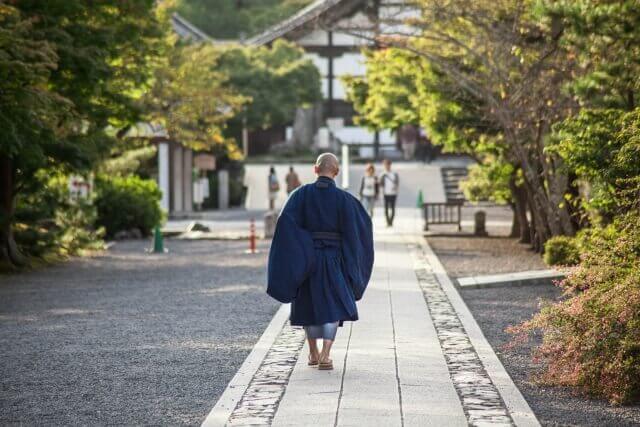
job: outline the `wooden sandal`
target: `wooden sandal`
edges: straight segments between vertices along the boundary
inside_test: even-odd
[[[319,362],[318,365],[318,369],[321,370],[333,370],[333,364],[331,359],[328,360],[324,362]]]

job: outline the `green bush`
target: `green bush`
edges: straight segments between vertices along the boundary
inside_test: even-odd
[[[591,395],[605,397],[614,403],[628,403],[640,401],[640,215],[635,212],[619,217],[612,226],[590,232],[585,238],[589,240],[589,250],[584,252],[581,263],[561,285],[564,290],[564,297],[558,302],[546,305],[534,318],[509,330],[517,336],[515,341],[526,340],[538,332],[542,332],[542,344],[535,349],[534,358],[544,366],[541,381],[553,385],[574,386]]]
[[[575,238],[564,236],[556,236],[551,238],[545,243],[544,254],[544,262],[548,265],[552,266],[559,265],[577,265],[580,261],[580,250]]]
[[[71,200],[68,188],[68,176],[51,170],[41,170],[32,177],[32,186],[26,191],[24,196],[17,198],[14,231],[16,241],[24,255],[49,259],[64,256],[81,254],[85,250],[99,249],[103,247],[102,238],[105,230],[95,228],[96,210],[90,200]]]
[[[96,181],[97,195],[95,202],[97,210],[97,224],[104,227],[108,236],[112,236],[119,231],[131,230],[137,228],[146,236],[150,235],[152,229],[162,221],[162,214],[159,203],[162,195],[155,181],[142,179],[136,176],[120,177],[106,177],[102,176]]]

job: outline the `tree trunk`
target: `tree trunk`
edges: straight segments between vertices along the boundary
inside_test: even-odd
[[[529,185],[525,179],[525,188],[523,192],[526,196],[526,206],[528,207],[531,218],[530,237],[530,243],[534,251],[541,252],[545,241],[549,238],[548,228],[544,221],[544,211],[536,207],[533,195]]]
[[[14,266],[20,266],[26,264],[26,259],[20,252],[14,239],[11,227],[14,211],[14,171],[11,159],[5,155],[0,155],[0,261],[7,262]]]
[[[515,174],[510,179],[509,184],[513,199],[514,217],[514,227],[517,219],[518,227],[517,235],[512,237],[519,237],[519,243],[532,243],[531,229],[527,215],[527,197],[525,189],[521,186],[516,185]]]
[[[510,203],[510,205],[512,212],[512,225],[509,237],[513,238],[520,237],[520,231],[519,216],[516,208],[515,203]]]
[[[565,197],[569,190],[569,178],[562,170],[562,160],[556,157],[551,159],[553,166],[553,173],[549,178],[547,184],[551,206],[557,209],[557,217],[562,229],[562,234],[572,236],[576,234],[576,228],[571,216],[568,203]]]

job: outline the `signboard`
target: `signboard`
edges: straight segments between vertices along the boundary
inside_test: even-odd
[[[200,170],[216,170],[216,156],[209,154],[197,154],[194,158],[194,167]]]
[[[77,200],[81,198],[86,199],[91,195],[92,189],[93,184],[91,179],[88,180],[81,176],[77,175],[71,175],[69,178],[69,191],[70,195],[73,200]]]

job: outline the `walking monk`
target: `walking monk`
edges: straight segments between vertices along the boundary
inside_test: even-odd
[[[308,365],[328,370],[333,368],[330,352],[338,327],[345,321],[358,321],[356,302],[362,298],[372,271],[374,255],[371,219],[358,200],[349,193],[338,188],[334,180],[339,172],[339,161],[332,153],[324,153],[319,156],[314,167],[317,179],[314,183],[301,186],[292,193],[281,212],[271,246],[268,265],[268,294],[282,302],[291,302],[290,325],[304,326],[310,350]],[[323,339],[322,352],[317,347],[317,339]]]

